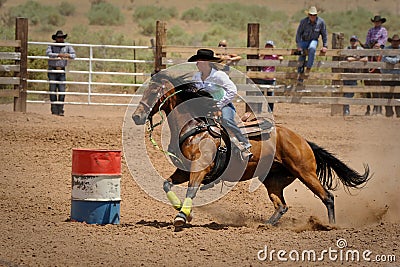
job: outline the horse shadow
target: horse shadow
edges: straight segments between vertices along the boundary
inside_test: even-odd
[[[230,227],[240,227],[239,225],[229,224],[222,224],[214,222],[209,223],[200,225],[196,225],[188,223],[180,227],[174,227],[173,222],[163,222],[155,220],[151,221],[140,220],[140,221],[135,224],[149,227],[153,227],[158,229],[165,228],[175,228],[175,231],[179,231],[184,229],[201,228],[205,228],[218,231],[219,230],[226,230]]]

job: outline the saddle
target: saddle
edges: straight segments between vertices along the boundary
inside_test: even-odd
[[[246,112],[241,118],[241,122],[237,124],[242,133],[243,134],[249,136],[247,137],[258,136],[264,134],[270,134],[274,128],[273,123],[269,120],[265,118],[256,118],[250,119],[250,118],[252,114],[251,112]],[[221,133],[221,128],[220,126],[215,124],[211,124],[208,130],[213,136],[219,136]]]
[[[230,150],[231,146],[231,141],[228,134],[218,121],[213,118],[208,117],[199,119],[199,124],[180,135],[179,142],[180,147],[188,137],[207,130],[213,137],[222,139],[223,141],[217,149],[216,156],[214,160],[214,166],[210,172],[203,181],[204,186],[199,189],[204,190],[212,187],[219,182],[219,178],[226,169],[231,156]],[[242,120],[238,125],[238,126],[242,133],[250,137],[253,136],[259,136],[269,134],[273,131],[274,127],[273,123],[269,120],[265,118],[256,118],[250,119],[252,113],[246,113],[241,119]],[[177,167],[180,165],[175,158],[171,157],[171,159]]]
[[[270,134],[274,128],[273,123],[265,118],[254,118],[250,120],[250,118],[252,114],[251,112],[247,112],[242,116],[241,121],[238,125],[238,126],[243,134],[250,136],[248,137],[260,135],[265,133]]]

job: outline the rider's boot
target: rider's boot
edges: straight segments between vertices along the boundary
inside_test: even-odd
[[[251,146],[251,144],[249,143],[239,142],[237,138],[236,137],[232,137],[231,139],[231,143],[235,145],[237,149],[241,152],[241,156],[242,160],[247,160],[251,158],[253,154],[252,154],[250,150]]]

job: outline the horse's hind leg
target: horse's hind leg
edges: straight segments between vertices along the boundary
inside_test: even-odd
[[[283,215],[287,212],[288,208],[285,201],[283,193],[283,189],[287,186],[294,181],[294,178],[275,176],[268,177],[264,182],[266,188],[270,199],[273,203],[275,211],[272,215],[266,222],[268,224],[275,225]]]
[[[325,205],[327,209],[328,213],[329,222],[333,224],[335,223],[335,216],[334,199],[334,195],[327,190],[325,189],[326,192],[328,196],[326,200],[323,200],[323,202]]]
[[[334,199],[334,197],[332,193],[331,193],[323,187],[316,174],[312,173],[308,175],[304,175],[299,178],[312,192],[320,198],[326,207],[327,209],[329,221],[331,224],[335,223]]]

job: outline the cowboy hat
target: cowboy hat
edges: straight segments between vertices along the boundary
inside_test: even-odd
[[[398,34],[394,34],[392,38],[389,37],[388,40],[388,42],[396,41],[400,41],[399,35]]]
[[[198,49],[196,55],[191,56],[188,60],[188,62],[203,61],[207,61],[220,62],[221,60],[222,59],[218,57],[214,57],[214,53],[212,50],[206,49]]]
[[[63,31],[62,30],[58,30],[55,34],[52,35],[52,39],[55,40],[60,37],[65,39],[65,37],[66,39],[68,35],[67,34],[63,34]]]
[[[376,22],[380,21],[382,23],[386,22],[386,18],[381,18],[381,17],[380,15],[376,15],[376,16],[373,17],[375,18],[371,18],[371,22]]]
[[[311,6],[306,12],[308,14],[313,15],[317,15],[318,13],[317,8],[315,6]]]

